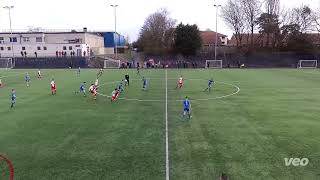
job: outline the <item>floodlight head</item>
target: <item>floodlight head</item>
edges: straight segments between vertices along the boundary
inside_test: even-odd
[[[11,9],[15,7],[13,6],[5,6],[2,8],[7,9]]]

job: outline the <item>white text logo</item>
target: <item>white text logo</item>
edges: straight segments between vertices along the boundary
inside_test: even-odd
[[[300,158],[302,159],[298,158],[284,158],[285,164],[287,166],[293,165],[294,166],[307,166],[309,162],[309,159],[307,158]]]

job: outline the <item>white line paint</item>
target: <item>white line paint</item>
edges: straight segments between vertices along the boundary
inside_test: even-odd
[[[213,97],[214,98],[196,99],[190,99],[193,101],[207,101],[212,100],[225,98],[238,94],[240,91],[240,87],[237,86],[233,84],[223,82],[215,81],[216,83],[223,84],[233,87],[237,90],[229,94],[221,96]],[[147,102],[161,102],[168,101],[166,97],[166,100],[148,99],[144,100],[144,99],[131,98],[127,98],[123,97],[125,98],[119,98],[117,99],[130,101]],[[121,81],[112,81],[114,82],[110,82],[99,85],[98,87],[108,84],[114,84],[119,82]],[[99,93],[96,93],[99,95],[104,97],[111,98],[111,96]],[[200,80],[207,81],[204,79],[189,79],[187,80],[196,81]],[[172,78],[166,78],[165,80],[167,86],[167,80],[174,79]],[[172,101],[181,102],[184,100],[169,100]],[[168,89],[166,85],[166,92],[168,92]],[[138,79],[133,79],[132,81],[136,80],[140,80]]]
[[[214,98],[198,99],[191,99],[189,100],[196,101],[207,101],[217,99],[227,98],[227,97],[235,95],[239,93],[240,92],[240,88],[237,86],[232,84],[221,82],[215,81],[221,84],[223,84],[231,86],[236,88],[238,90],[230,94],[222,96],[214,97]],[[178,102],[182,102],[184,100],[175,100]]]
[[[168,135],[168,94],[167,77],[167,68],[165,71],[165,79],[166,91],[166,95],[165,112],[166,112],[165,115],[166,123],[165,121],[166,127],[165,133],[166,135],[166,180],[169,180],[170,179],[169,162],[169,152]]]

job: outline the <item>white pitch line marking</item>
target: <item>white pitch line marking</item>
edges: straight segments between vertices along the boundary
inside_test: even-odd
[[[234,92],[226,95],[214,97],[213,98],[197,99],[190,99],[193,101],[207,101],[212,100],[225,98],[238,94],[240,91],[240,87],[237,86],[233,84],[217,81],[215,82],[217,83],[224,84],[235,88],[237,90]],[[117,99],[130,101],[147,102],[163,102],[167,100],[148,99],[144,100],[144,99],[131,98],[127,98],[123,97],[125,98],[119,98]],[[110,82],[99,85],[98,87],[108,84],[114,84],[119,82],[121,81],[112,81],[114,82]],[[104,97],[111,98],[111,96],[99,93],[96,93],[99,95]],[[169,100],[172,101],[181,102],[184,100]],[[206,80],[204,79],[186,79],[189,80]],[[166,78],[166,84],[168,79],[169,80],[174,79],[172,78]],[[132,81],[138,80],[140,79],[132,79]],[[168,91],[167,87],[166,89],[166,93]],[[154,79],[158,79],[160,78],[156,78]],[[154,78],[149,78],[152,79]]]
[[[165,77],[166,93],[166,97],[165,110],[166,114],[165,112],[166,128],[165,132],[166,136],[166,180],[169,180],[170,179],[169,170],[169,152],[168,135],[168,94],[167,77],[167,68],[165,71]]]

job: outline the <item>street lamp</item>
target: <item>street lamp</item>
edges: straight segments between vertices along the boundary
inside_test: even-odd
[[[220,5],[216,5],[215,3],[214,7],[216,8],[216,30],[215,45],[215,60],[217,60],[217,47],[218,33],[218,8],[222,6]]]
[[[11,13],[11,9],[15,8],[13,7],[15,6],[4,6],[3,8],[8,10],[9,14],[9,19],[10,27],[11,41],[12,55],[14,59],[14,53],[13,40],[12,33],[13,35],[12,26]]]
[[[114,20],[115,26],[114,24],[115,28],[115,35],[116,39],[115,44],[115,59],[118,59],[117,42],[118,44],[117,31],[117,23],[116,12],[116,8],[119,6],[116,4],[112,5],[109,5],[114,8]]]

